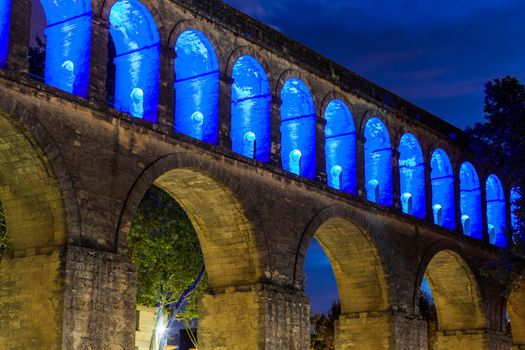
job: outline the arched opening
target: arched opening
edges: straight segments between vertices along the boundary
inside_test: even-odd
[[[201,32],[195,29],[190,29],[183,32],[177,40],[175,47],[175,105],[175,130],[190,137],[212,144],[216,144],[218,140],[218,128],[219,66],[215,51],[207,37]]]
[[[369,192],[367,187],[367,199],[372,202],[386,206],[393,206],[392,179],[392,150],[390,136],[384,124],[378,118],[374,117],[368,120],[364,129],[365,143],[365,184],[377,184],[375,192]]]
[[[486,334],[483,330],[486,326],[486,321],[483,313],[481,295],[475,277],[466,262],[455,252],[446,250],[438,253],[431,259],[420,281],[420,289],[422,293],[429,292],[431,296],[430,303],[434,302],[437,315],[437,332],[433,332],[431,338],[432,345],[429,349],[463,350],[466,343],[471,348],[484,348]]]
[[[0,331],[0,346],[4,349],[19,349],[21,339],[28,344],[37,344],[41,347],[51,349],[61,348],[63,319],[63,274],[61,253],[66,241],[65,216],[60,188],[47,158],[31,135],[20,125],[4,112],[0,110],[0,198],[6,226],[7,250],[2,256],[0,252],[0,319],[22,327],[8,327],[8,331]],[[30,325],[30,332],[24,325]],[[15,304],[16,312],[12,311]]]
[[[208,277],[209,293],[206,293],[200,302],[200,316],[198,322],[198,335],[199,349],[209,350],[220,348],[243,348],[258,349],[261,339],[262,320],[259,313],[259,293],[250,289],[242,289],[241,286],[251,286],[261,279],[261,254],[256,242],[254,228],[243,208],[230,189],[218,180],[199,170],[187,168],[176,168],[166,172],[155,180],[153,184],[167,193],[178,203],[190,220],[201,248]],[[242,329],[237,326],[243,324]]]
[[[402,204],[409,200],[409,205],[402,206],[403,212],[410,215],[420,218],[425,218],[426,214],[425,168],[425,164],[420,145],[414,135],[407,133],[402,136],[398,149],[399,153],[400,191]]]
[[[432,201],[434,216],[434,222],[435,224],[451,230],[456,230],[455,209],[454,182],[454,176],[452,166],[449,158],[445,151],[438,148],[433,153],[431,159],[431,173],[432,195]]]
[[[461,219],[463,226],[463,232],[464,234],[477,239],[483,239],[481,203],[481,191],[479,179],[473,164],[466,162],[461,165],[460,172],[460,195]]]
[[[389,290],[385,272],[377,250],[372,242],[361,229],[348,219],[340,217],[333,217],[324,222],[316,231],[314,235],[318,243],[328,258],[336,280],[340,303],[340,309],[341,315],[335,324],[335,349],[355,348],[368,350],[387,349],[392,337],[388,324],[389,320],[383,318],[383,313],[390,309]],[[352,316],[357,314],[363,315],[357,318]],[[333,287],[331,296],[336,295]],[[322,260],[324,264],[328,264],[327,260]],[[377,325],[371,328],[369,324]],[[314,249],[316,244],[312,242]]]
[[[310,349],[334,349],[334,324],[339,318],[341,310],[338,291],[335,276],[328,257],[319,243],[314,237],[311,242],[308,248],[305,259],[306,290],[306,294],[310,302],[311,330]]]
[[[270,117],[271,95],[269,83],[264,69],[256,59],[250,56],[242,56],[236,62],[233,68],[232,75],[233,80],[231,108],[232,112],[231,131],[232,148],[234,152],[249,158],[256,159],[265,162],[270,161]]]
[[[120,111],[127,113],[136,118],[144,119],[156,123],[158,119],[158,110],[160,71],[160,51],[159,34],[155,21],[146,7],[139,0],[117,0],[111,9],[109,20],[111,37],[108,44],[108,56],[107,98],[108,104]]]
[[[525,283],[522,282],[519,286],[512,291],[508,299],[506,307],[511,324],[511,332],[513,343],[516,349],[521,349],[521,347],[525,346]]]
[[[4,0],[0,2],[0,68],[5,67],[7,63],[9,47],[10,26],[11,12],[11,0]]]
[[[30,47],[28,54],[30,73],[34,74],[36,79],[43,80],[47,84],[72,94],[87,98],[89,82],[90,53],[91,41],[91,0],[63,0],[59,1],[47,0],[33,0]],[[36,12],[44,10],[42,14],[36,15]],[[40,27],[45,27],[44,32],[41,31]]]
[[[316,115],[314,103],[310,92],[304,82],[296,78],[290,78],[283,86],[281,92],[281,148],[282,166],[284,170],[309,179],[314,179],[316,175]]]
[[[487,213],[487,220],[490,243],[500,247],[504,247],[508,245],[506,234],[507,225],[506,210],[506,205],[504,191],[501,182],[497,176],[493,174],[490,174],[486,181],[486,191]]]
[[[522,223],[517,211],[518,211],[519,207],[518,203],[521,199],[521,193],[519,188],[514,186],[511,190],[510,194],[511,212],[511,223],[513,230],[518,230],[520,226]]]
[[[325,139],[326,169],[328,177],[328,185],[334,188],[348,193],[355,194],[357,190],[356,177],[356,132],[352,115],[349,109],[341,100],[335,99],[330,102],[326,108],[324,117],[327,123],[325,129]]]

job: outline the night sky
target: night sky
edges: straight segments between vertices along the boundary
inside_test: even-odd
[[[486,81],[507,74],[525,78],[525,0],[401,0],[397,1],[383,0],[226,0],[229,4],[254,17],[389,90],[461,128],[483,119],[483,86]]]

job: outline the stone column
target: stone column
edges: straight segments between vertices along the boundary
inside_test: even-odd
[[[486,242],[490,242],[490,240],[488,230],[487,206],[486,187],[486,183],[484,179],[480,178],[481,198],[480,203],[481,201],[482,224],[483,240]]]
[[[232,150],[231,133],[231,91],[233,82],[233,78],[222,73],[221,74],[220,81],[219,104],[219,145],[222,149],[230,151]]]
[[[199,320],[199,350],[224,350],[239,349],[262,350],[305,350],[309,348],[310,336],[309,303],[307,299],[302,292],[286,290],[268,285],[259,284],[240,288],[229,288],[220,291],[210,292],[204,296],[201,302],[201,314]]]
[[[64,328],[62,349],[73,350],[99,349],[110,350],[131,350],[135,348],[136,278],[136,267],[129,262],[129,258],[121,255],[96,251],[84,248],[69,246],[66,251],[65,264]]]
[[[160,64],[160,73],[159,96],[159,107],[158,112],[159,124],[169,131],[173,130],[174,126],[174,108],[175,103],[174,88],[174,68],[175,50],[165,45],[161,45]]]
[[[9,51],[7,63],[8,69],[12,71],[27,73],[29,66],[27,56],[30,38],[31,22],[31,15],[32,11],[31,0],[13,0],[12,3],[10,28],[9,39]]]
[[[432,172],[431,163],[430,161],[425,163],[425,183],[426,205],[426,218],[428,222],[433,223],[434,223],[434,214],[432,206],[433,204],[433,198],[432,183],[431,174]]]
[[[271,106],[271,159],[270,164],[278,168],[282,168],[281,149],[281,118],[280,113],[281,109],[282,101],[279,96],[274,94],[272,97]]]
[[[400,182],[399,163],[399,159],[400,155],[397,149],[392,149],[392,180],[393,206],[396,210],[400,211],[402,210],[400,197],[401,195]]]
[[[365,154],[364,156],[365,148],[365,142],[366,142],[365,138],[362,134],[358,133],[356,136],[356,173],[357,189],[357,193],[358,197],[364,200],[367,198],[366,190],[365,177]]]
[[[417,317],[390,311],[385,312],[372,312],[353,314],[342,314],[336,324],[335,337],[335,350],[395,350],[414,349],[426,350],[428,345],[427,340],[427,333],[426,322]]]
[[[89,97],[90,101],[100,108],[105,108],[107,99],[106,92],[107,67],[108,53],[109,27],[109,23],[101,17],[93,16],[92,23],[91,51],[90,64]]]
[[[325,134],[326,120],[320,117],[317,117],[316,128],[316,180],[324,184],[327,184],[326,157],[325,148],[326,145],[325,142],[326,138]]]

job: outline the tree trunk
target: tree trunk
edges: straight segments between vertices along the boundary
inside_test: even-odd
[[[162,350],[160,349],[155,349],[156,339],[158,327],[159,325],[162,321],[164,306],[165,308],[164,304],[160,304],[157,310],[154,326],[150,342],[149,350]]]

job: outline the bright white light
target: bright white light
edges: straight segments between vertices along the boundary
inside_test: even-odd
[[[161,323],[157,326],[157,335],[160,336],[164,335],[165,331],[166,333],[167,328],[165,324]]]

